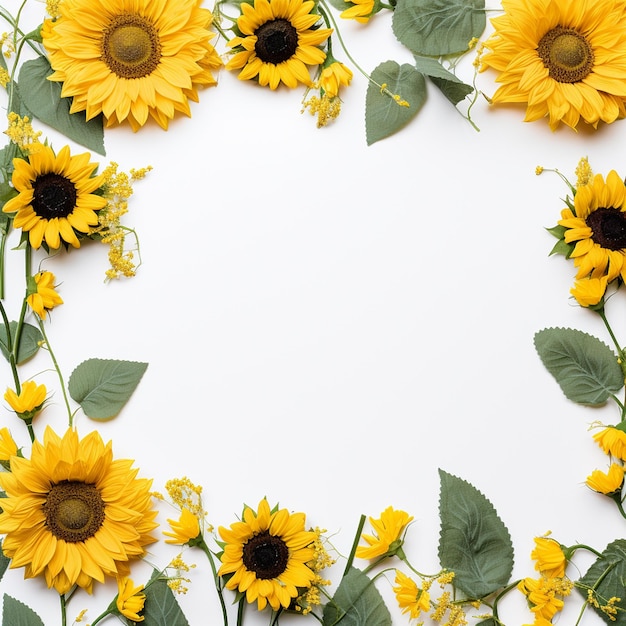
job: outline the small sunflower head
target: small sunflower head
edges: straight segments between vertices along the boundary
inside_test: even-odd
[[[119,577],[117,581],[118,587],[118,594],[115,601],[118,614],[123,617],[134,622],[144,621],[144,617],[138,614],[143,610],[146,598],[145,593],[142,593],[144,588],[142,585],[136,587],[130,578],[123,578]]]
[[[47,390],[44,384],[39,385],[33,381],[26,381],[21,385],[21,389],[19,393],[8,387],[3,397],[21,420],[30,421],[43,409],[46,399]]]
[[[607,473],[597,469],[590,474],[585,481],[587,486],[594,491],[612,497],[617,497],[621,500],[621,493],[624,480],[625,468],[622,464],[611,463]]]
[[[187,508],[183,508],[180,515],[179,520],[167,519],[173,532],[168,532],[164,531],[163,534],[171,538],[165,540],[166,543],[192,546],[200,544],[203,540],[199,521],[197,515],[192,512]]]
[[[366,546],[358,546],[356,552],[357,558],[369,559],[396,556],[403,557],[402,547],[404,542],[404,536],[406,527],[414,518],[402,510],[395,510],[390,506],[382,512],[379,519],[370,518],[370,523],[376,535],[363,534],[362,537],[368,545]]]
[[[46,271],[42,271],[29,278],[27,282],[27,304],[40,319],[44,320],[50,310],[64,302],[56,291],[55,280],[55,276],[52,272]]]

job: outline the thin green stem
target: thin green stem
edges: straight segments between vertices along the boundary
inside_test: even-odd
[[[361,515],[355,536],[351,549],[350,553],[347,560],[346,566],[344,570],[343,576],[345,577],[348,573],[353,563],[355,556],[356,551],[366,519],[366,515]]]
[[[60,594],[61,614],[61,626],[66,626],[67,622],[67,614],[66,599],[64,594]]]
[[[242,626],[243,624],[244,613],[245,605],[245,596],[239,600],[237,615],[237,626]]]
[[[4,307],[0,299],[0,314],[2,317],[6,332],[7,341],[6,345],[9,356],[9,362],[13,376],[17,394],[20,394],[21,386],[18,373],[16,359],[12,347],[13,343],[9,321]]]
[[[37,318],[39,328],[42,334],[47,349],[60,382],[61,389],[68,414],[69,422],[69,428],[72,428],[73,424],[74,413],[72,411],[62,373],[45,331],[45,327],[43,321],[39,318]]]
[[[221,580],[218,575],[214,560],[213,559],[213,554],[206,543],[202,535],[196,545],[206,554],[210,565],[221,607],[223,618],[224,626],[228,626],[228,615],[222,589]]]
[[[517,587],[520,582],[520,580],[511,583],[503,589],[495,598],[493,602],[492,609],[493,618],[498,624],[502,624],[498,616],[498,603],[508,592]]]

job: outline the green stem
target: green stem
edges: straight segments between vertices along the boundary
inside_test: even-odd
[[[243,621],[245,604],[245,596],[239,600],[237,616],[237,626],[241,626],[243,625]]]
[[[201,537],[196,545],[201,548],[208,558],[215,584],[221,607],[223,618],[224,626],[228,626],[228,616],[222,589],[221,580],[218,575],[213,558],[213,554],[210,550],[202,536]]]
[[[346,566],[344,570],[343,576],[345,577],[348,573],[353,563],[355,556],[356,551],[366,519],[366,515],[361,515],[353,543],[351,549],[350,553],[347,560]]]
[[[503,623],[499,620],[498,613],[498,603],[508,592],[517,587],[521,580],[519,580],[510,584],[503,589],[495,598],[493,602],[492,610],[493,618],[499,624]]]
[[[616,565],[616,563],[610,563],[604,571],[599,577],[592,587],[590,588],[592,592],[596,590],[603,580]],[[575,626],[578,626],[589,603],[588,601],[585,601],[582,607],[578,617],[575,623]]]
[[[74,415],[72,412],[63,376],[57,360],[47,337],[43,321],[39,318],[37,318],[40,331],[41,332],[55,370],[59,379],[61,388],[69,419],[69,428],[73,428],[73,421]]]
[[[64,594],[62,594],[58,597],[60,597],[61,611],[61,624],[62,626],[66,626],[67,622],[67,620],[66,599]]]
[[[12,345],[13,343],[11,334],[9,321],[4,306],[0,300],[0,311],[6,331],[7,341],[7,350],[9,354],[9,362],[12,372],[16,389],[16,393],[19,395],[21,388],[15,356],[13,353]]]

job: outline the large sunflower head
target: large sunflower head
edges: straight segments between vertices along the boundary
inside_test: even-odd
[[[245,80],[258,78],[259,84],[276,89],[282,81],[288,88],[294,88],[300,83],[311,87],[312,82],[307,65],[320,65],[324,61],[326,54],[320,47],[332,33],[332,29],[324,28],[314,28],[319,19],[319,15],[313,12],[315,5],[314,0],[254,0],[254,3],[241,2],[241,16],[237,20],[237,29],[239,34],[229,41],[228,45],[233,49],[234,55],[226,65],[226,69],[241,69],[238,79]]]
[[[132,460],[114,460],[110,442],[105,444],[96,430],[80,440],[76,431],[71,429],[61,438],[48,427],[45,432],[43,442],[34,441],[30,459],[11,457],[11,472],[0,473],[0,487],[6,492],[0,516],[0,533],[6,534],[2,546],[4,554],[11,559],[11,568],[25,567],[25,579],[43,575],[48,586],[65,595],[75,584],[91,592],[94,579],[102,583],[106,576],[115,577],[129,575],[129,560],[144,555],[144,546],[155,541],[150,532],[157,526],[150,491],[152,480],[137,478],[138,469],[132,468]]]
[[[97,212],[105,206],[107,200],[95,193],[103,183],[103,177],[93,175],[98,166],[90,161],[89,152],[70,157],[70,150],[67,145],[57,154],[48,146],[42,146],[38,152],[29,155],[27,159],[17,158],[13,160],[12,184],[19,194],[4,204],[3,212],[15,214],[13,225],[28,233],[30,244],[35,248],[42,246],[58,249],[62,242],[76,248],[80,246],[79,237],[88,233],[91,227],[98,223]]]
[[[575,129],[581,120],[595,128],[600,121],[610,123],[626,115],[626,11],[622,0],[502,0],[503,14],[491,20],[495,30],[485,44],[488,51],[482,57],[482,69],[490,67],[498,71],[497,82],[502,83],[491,99],[493,103],[527,103],[525,122],[548,117],[550,127],[555,130],[561,122]]]
[[[293,599],[297,598],[301,589],[310,587],[316,576],[314,571],[308,564],[315,557],[314,544],[317,537],[315,532],[305,530],[305,515],[301,513],[289,513],[287,509],[270,509],[267,499],[263,499],[259,504],[257,512],[248,507],[244,509],[242,521],[235,522],[228,528],[220,527],[219,532],[224,544],[219,575],[225,578],[227,588],[245,593],[248,603],[257,602],[260,611],[268,604],[275,610],[289,607]]]
[[[569,254],[578,270],[576,279],[590,278],[599,279],[606,275],[609,283],[619,277],[626,280],[626,186],[617,172],[612,170],[605,179],[601,174],[597,174],[586,184],[577,187],[574,197],[573,206],[563,209],[558,225],[563,229],[562,237],[565,244],[570,246]]]
[[[56,21],[47,20],[42,30],[42,37],[53,71],[50,80],[62,82],[62,96],[73,98],[71,112],[85,111],[88,120],[102,113],[108,126],[127,120],[135,132],[151,117],[165,130],[177,111],[190,116],[189,100],[198,101],[197,87],[217,84],[212,72],[221,66],[221,59],[209,41],[216,35],[209,29],[213,17],[209,10],[200,7],[202,0],[64,0],[59,6],[60,16]]]

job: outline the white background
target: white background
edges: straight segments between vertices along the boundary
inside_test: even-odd
[[[166,132],[150,124],[134,135],[128,126],[107,130],[105,164],[114,159],[124,169],[153,165],[152,173],[136,187],[125,223],[139,232],[143,264],[135,278],[105,284],[106,248],[93,244],[41,264],[56,274],[65,304],[51,314],[48,335],[66,376],[84,359],[95,357],[148,361],[149,367],[129,404],[116,419],[98,424],[81,415],[77,425],[82,436],[96,427],[118,457],[132,458],[159,491],[169,478],[185,476],[202,485],[209,519],[216,527],[234,522],[244,502],[255,506],[263,496],[293,511],[305,511],[308,523],[326,528],[339,552],[347,556],[360,514],[376,516],[389,505],[406,510],[416,518],[407,535],[406,551],[417,570],[437,572],[439,468],[468,480],[490,498],[511,533],[516,553],[514,578],[536,575],[530,557],[534,537],[551,530],[562,544],[587,543],[600,550],[623,533],[624,522],[611,502],[585,488],[585,476],[607,463],[587,428],[594,419],[613,424],[618,417],[613,407],[595,410],[568,403],[534,351],[533,333],[547,326],[574,326],[608,340],[594,314],[579,308],[568,296],[574,273],[570,262],[548,255],[555,240],[544,230],[557,222],[567,189],[556,174],[535,175],[535,167],[557,168],[572,179],[579,158],[587,155],[595,172],[625,171],[626,121],[592,131],[550,130],[546,122],[524,123],[522,108],[491,108],[481,96],[472,114],[479,133],[429,84],[428,100],[416,119],[397,135],[367,147],[364,124],[365,80],[356,70],[353,85],[343,92],[342,115],[329,127],[317,130],[313,116],[300,113],[303,89],[270,91],[222,70],[218,86],[201,92],[190,118],[178,117]],[[381,61],[411,62],[411,55],[391,35],[389,15],[380,14],[367,26],[341,21],[342,33],[354,58],[369,72]],[[189,593],[180,600],[191,626],[218,625],[221,616],[204,556],[188,551],[184,559],[196,564]],[[26,602],[51,626],[60,624],[57,595],[38,580],[22,581],[23,570],[10,570],[0,584],[0,591]],[[56,391],[51,403],[34,425],[39,436],[48,423],[61,433],[67,424],[59,389],[42,353],[23,370]],[[68,622],[85,607],[93,621],[116,592],[108,585],[71,600]],[[6,307],[15,319],[23,287],[21,253],[10,251]],[[501,609],[501,618],[510,626],[533,622],[520,593]],[[160,542],[150,547],[150,564],[163,568],[178,550]],[[395,606],[390,575],[378,583],[397,624],[409,623]],[[7,408],[1,419],[22,446],[28,443],[26,432]],[[574,596],[560,623],[573,624],[582,603]],[[40,21],[44,4],[31,3],[26,32]],[[607,310],[614,320],[623,320],[624,299],[614,298]],[[478,87],[489,95],[495,90],[493,73],[478,76]],[[266,624],[270,616],[248,611],[249,624]],[[469,57],[458,74],[471,83],[473,71]],[[58,149],[67,141],[38,124]],[[139,563],[133,578],[142,583],[149,571]],[[335,580],[344,568],[342,559],[330,573]],[[178,514],[163,506],[161,521]],[[8,366],[4,368],[5,386],[12,383]],[[589,613],[583,624],[602,623]],[[336,43],[335,57],[348,62]],[[583,573],[590,561],[577,558]]]

